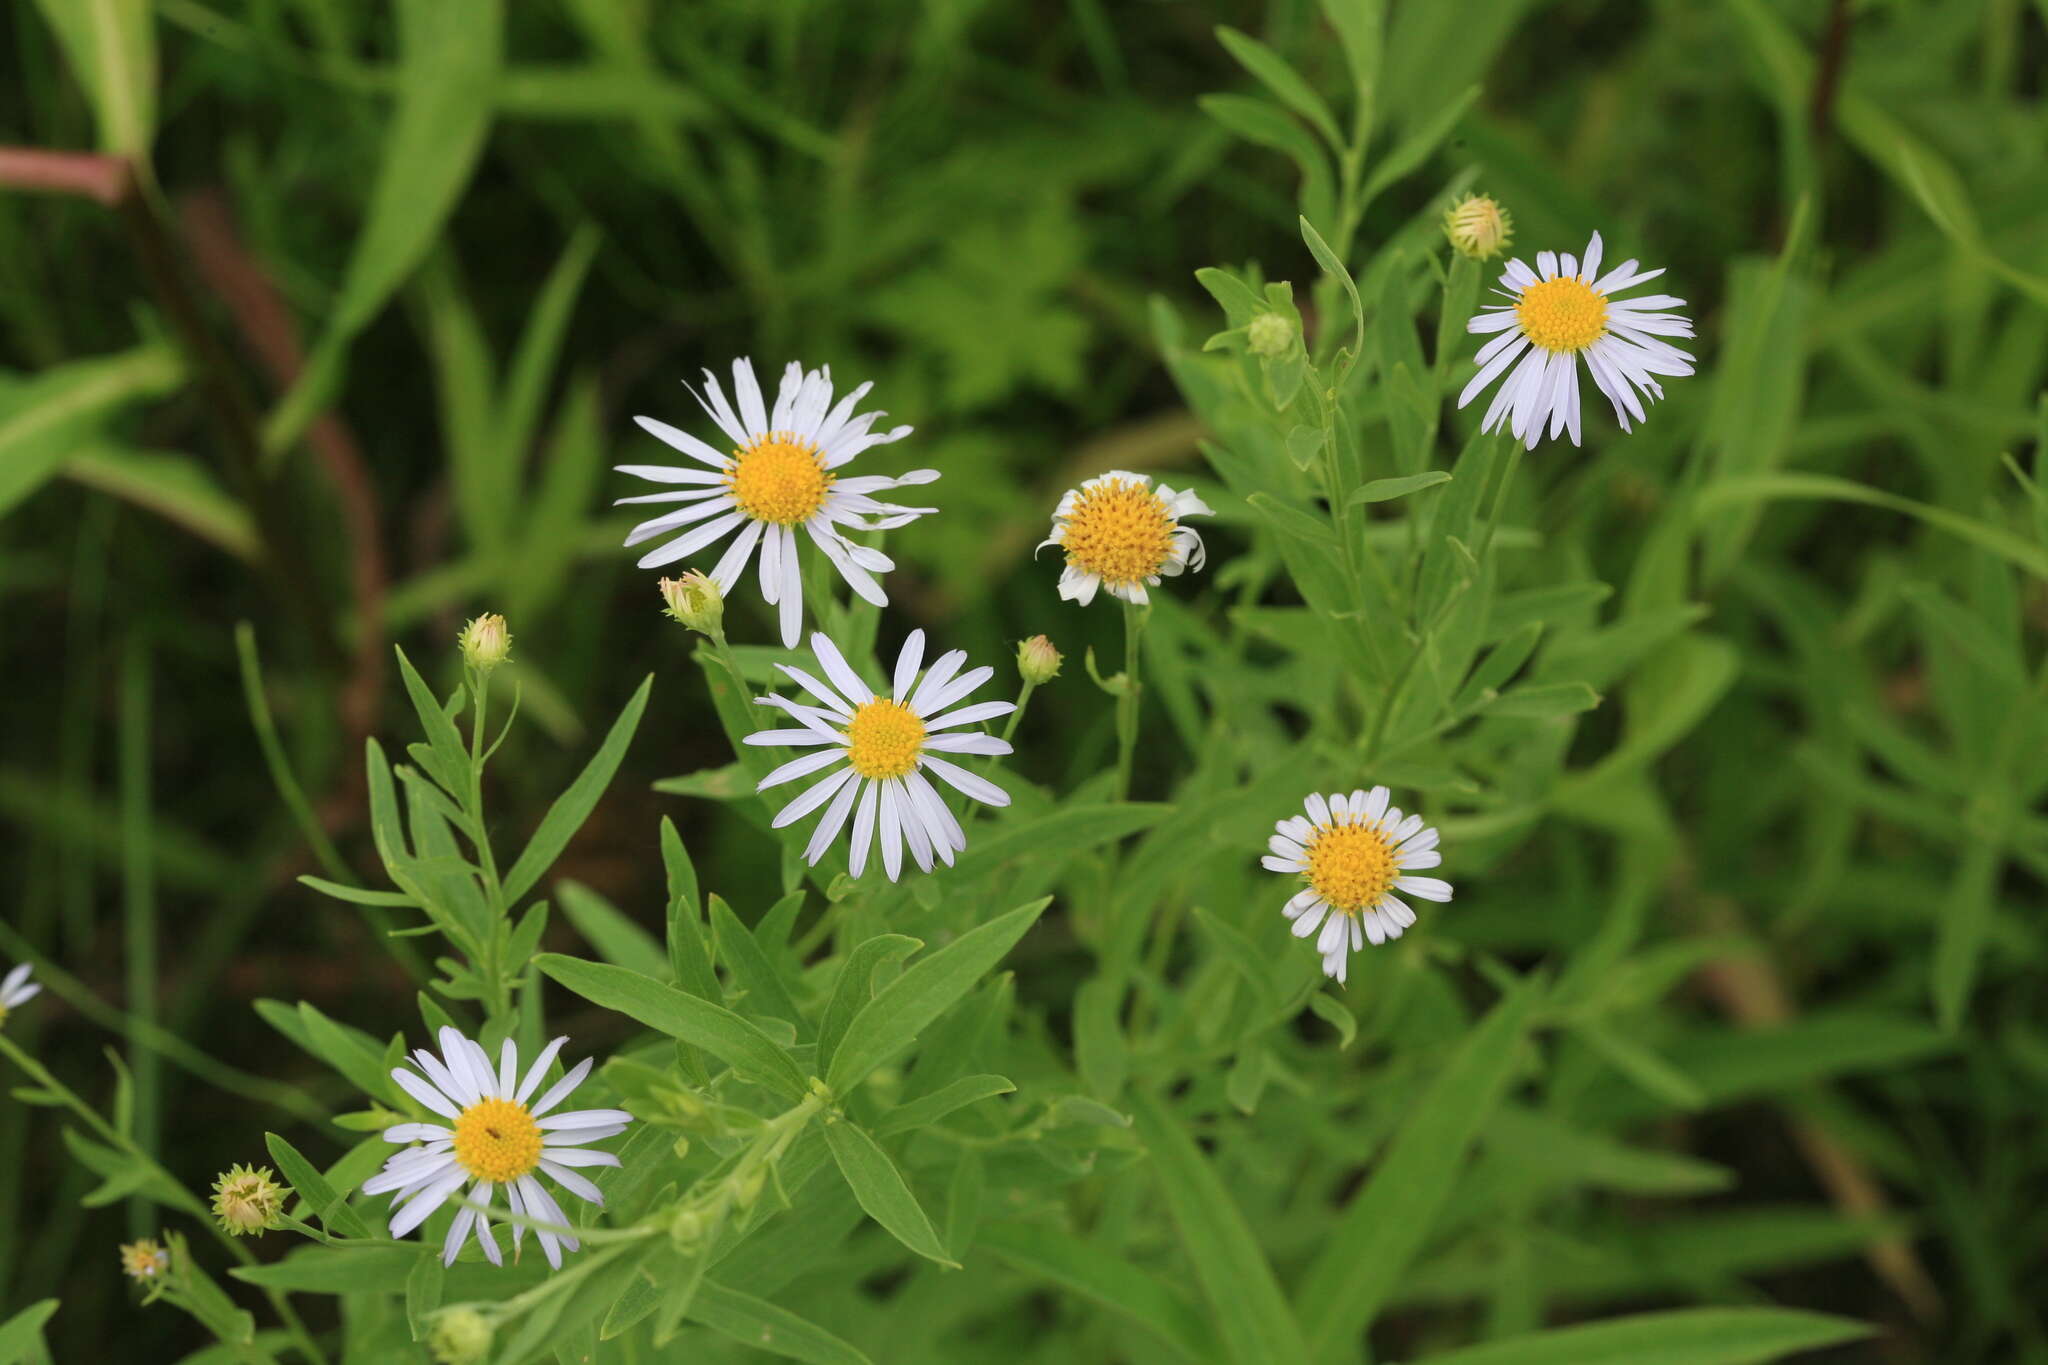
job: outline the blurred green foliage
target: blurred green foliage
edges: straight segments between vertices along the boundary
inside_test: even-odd
[[[10,670],[0,808],[13,832],[0,959],[33,959],[50,990],[8,1020],[6,1040],[42,1067],[0,1111],[0,1359],[173,1357],[208,1340],[193,1322],[125,1295],[114,1244],[189,1218],[191,1191],[263,1146],[300,1191],[374,1170],[384,1040],[457,1016],[537,1031],[541,1000],[645,1118],[613,1215],[623,1226],[808,1102],[754,1081],[814,1061],[830,1022],[1014,907],[1053,905],[918,1046],[842,1096],[849,1123],[803,1126],[712,1274],[668,1248],[516,1349],[586,1351],[615,1313],[632,1359],[962,1361],[1604,1362],[2048,1361],[2043,940],[2048,304],[2047,6],[2022,0],[1278,0],[1272,4],[560,0],[38,0],[9,8],[0,138],[0,633]],[[935,466],[938,514],[889,535],[891,609],[840,618],[884,659],[913,625],[987,663],[1044,630],[1071,662],[1035,699],[1004,770],[1017,804],[977,825],[961,868],[888,892],[805,878],[734,759],[735,715],[625,552],[613,464],[649,458],[632,414],[695,423],[683,380],[735,356],[829,364],[918,433],[867,457],[880,472]],[[1448,402],[1470,374],[1472,274],[1445,251],[1438,216],[1467,187],[1510,206],[1520,256],[1604,236],[1690,302],[1700,366],[1628,437],[1589,399],[1586,441],[1513,457]],[[477,908],[477,957],[547,969],[424,994],[433,956],[371,835],[388,770],[459,676],[454,631],[480,610],[506,611],[518,642],[491,695],[523,706],[464,837],[537,847],[581,825],[528,898]],[[1456,900],[1325,988],[1256,856],[1305,793],[1379,781],[1440,826]],[[1154,471],[1212,504],[1209,569],[1154,593],[1134,802],[1112,800],[1116,711],[1080,663],[1121,657],[1114,610],[1061,603],[1036,545],[1061,490],[1113,467]],[[255,1314],[258,1348],[288,1353],[286,1301],[340,1359],[414,1359],[422,1305],[527,1293],[540,1279],[380,1246],[345,1266],[273,1232],[242,1271],[199,1241],[210,1320]],[[655,1007],[679,996],[745,1018],[770,1052],[728,1056]],[[1226,337],[1261,306],[1298,311],[1306,348],[1260,363]],[[767,682],[773,629],[749,591],[727,610],[743,674]],[[619,766],[583,821],[544,814],[595,753]],[[296,881],[374,888],[358,912]],[[407,706],[392,643],[424,671]]]

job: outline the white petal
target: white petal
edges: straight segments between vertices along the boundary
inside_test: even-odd
[[[1010,796],[990,781],[935,755],[927,754],[923,760],[925,765],[944,781],[971,798],[996,807],[1007,807],[1011,802]]]
[[[1438,878],[1401,876],[1396,879],[1395,886],[1405,892],[1431,901],[1447,902],[1452,899],[1452,885]]]
[[[560,1036],[551,1040],[540,1052],[527,1070],[514,1097],[519,1103],[524,1103],[534,1091],[559,1052],[568,1040],[567,1036]]]
[[[595,1059],[585,1058],[569,1071],[543,1094],[531,1107],[529,1112],[537,1118],[545,1114],[574,1091],[592,1069]]]
[[[925,640],[923,629],[915,629],[906,638],[899,652],[894,669],[892,693],[893,700],[899,703],[903,702],[922,665]]]

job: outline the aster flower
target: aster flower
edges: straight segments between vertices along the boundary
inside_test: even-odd
[[[621,498],[619,503],[680,503],[680,508],[636,525],[625,542],[628,547],[676,531],[683,532],[638,560],[642,569],[667,565],[739,532],[709,574],[720,594],[729,596],[758,546],[762,599],[778,608],[782,643],[793,649],[800,635],[803,590],[795,531],[801,528],[857,594],[879,607],[888,601],[873,575],[893,569],[893,561],[879,551],[849,540],[843,530],[878,531],[901,526],[936,509],[879,501],[873,494],[936,480],[938,472],[924,468],[898,476],[846,476],[837,472],[868,448],[898,440],[913,429],[902,425],[878,434],[871,430],[884,413],[853,411],[872,385],[863,382],[834,405],[829,367],[806,372],[794,361],[786,367],[772,410],[766,405],[749,358],[733,361],[734,402],[730,402],[709,370],[699,402],[731,446],[730,455],[670,425],[645,416],[634,419],[644,430],[704,466],[621,465],[618,471],[660,483],[687,485],[681,490]]]
[[[1312,794],[1305,800],[1306,815],[1278,821],[1261,864],[1271,871],[1298,875],[1305,885],[1283,908],[1295,936],[1305,938],[1321,929],[1316,945],[1326,975],[1345,982],[1349,953],[1399,937],[1416,919],[1414,912],[1395,892],[1446,903],[1453,895],[1449,882],[1410,874],[1440,865],[1439,832],[1389,804],[1389,789],[1380,786],[1344,794]]]
[[[619,1157],[584,1145],[624,1132],[633,1117],[623,1109],[594,1109],[549,1113],[587,1077],[594,1063],[587,1057],[529,1104],[535,1090],[568,1038],[554,1038],[521,1077],[517,1045],[507,1038],[495,1068],[480,1045],[450,1026],[440,1029],[440,1055],[421,1047],[410,1056],[415,1069],[397,1068],[390,1074],[413,1099],[450,1123],[405,1122],[384,1130],[386,1141],[411,1144],[388,1158],[382,1170],[362,1184],[364,1194],[394,1193],[390,1236],[402,1239],[467,1184],[471,1200],[456,1215],[443,1242],[443,1262],[452,1264],[472,1230],[490,1263],[501,1264],[501,1253],[490,1226],[491,1202],[501,1185],[512,1214],[564,1228],[570,1221],[534,1173],[545,1174],[569,1192],[602,1208],[604,1200],[597,1186],[572,1167],[619,1166]],[[570,1233],[536,1228],[536,1234],[551,1266],[560,1267],[562,1249],[578,1250],[580,1242]],[[514,1224],[511,1237],[516,1254],[526,1228]]]
[[[919,678],[925,649],[924,632],[913,630],[898,653],[889,690],[878,695],[847,663],[839,648],[821,632],[812,634],[811,646],[830,684],[790,665],[776,665],[816,701],[814,706],[769,693],[758,702],[785,710],[802,728],[761,731],[746,737],[747,744],[816,748],[814,752],[779,766],[760,781],[759,791],[829,768],[829,773],[781,810],[772,823],[779,829],[826,805],[804,855],[815,866],[852,815],[850,871],[856,878],[864,871],[872,844],[879,840],[883,867],[890,881],[899,878],[904,844],[921,870],[930,871],[936,859],[950,865],[967,844],[960,824],[926,776],[927,771],[973,799],[998,808],[1010,804],[1007,792],[942,755],[1001,755],[1011,753],[1011,744],[985,732],[944,733],[1008,714],[1016,708],[1010,701],[984,701],[949,710],[991,678],[994,669],[984,666],[960,673],[968,655],[959,649],[942,655]]]
[[[1064,494],[1055,510],[1051,535],[1038,546],[1060,545],[1067,560],[1059,584],[1060,597],[1088,605],[1101,587],[1125,601],[1142,604],[1148,601],[1147,588],[1189,569],[1202,569],[1206,552],[1199,532],[1180,523],[1184,516],[1214,514],[1194,491],[1176,492],[1162,483],[1155,490],[1148,475],[1114,470],[1091,479]]]
[[[43,988],[41,984],[30,980],[32,967],[26,962],[15,965],[0,981],[0,1024],[4,1024],[9,1012],[40,993]]]
[[[1685,301],[1665,294],[1618,301],[1611,296],[1663,274],[1662,268],[1642,272],[1633,258],[1601,276],[1602,240],[1595,231],[1582,261],[1567,253],[1539,252],[1534,272],[1519,258],[1509,260],[1497,291],[1511,302],[1489,306],[1467,323],[1473,334],[1500,333],[1477,352],[1478,372],[1459,395],[1460,409],[1503,374],[1507,374],[1485,415],[1482,428],[1491,433],[1504,425],[1532,450],[1548,429],[1550,439],[1566,431],[1577,446],[1581,437],[1578,365],[1580,358],[1613,407],[1623,431],[1646,416],[1642,394],[1654,401],[1664,394],[1656,376],[1686,376],[1695,372],[1691,356],[1659,338],[1693,336],[1691,321],[1672,310]]]

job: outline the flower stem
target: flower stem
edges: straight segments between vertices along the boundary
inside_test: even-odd
[[[1121,801],[1128,798],[1139,726],[1140,668],[1143,635],[1149,616],[1149,606],[1125,602],[1124,606],[1125,642],[1124,690],[1119,694],[1116,715],[1118,751],[1115,799]]]

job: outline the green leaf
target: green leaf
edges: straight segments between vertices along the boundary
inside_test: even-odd
[[[1545,993],[1540,979],[1524,979],[1469,1032],[1407,1115],[1362,1189],[1350,1201],[1305,1275],[1299,1304],[1319,1361],[1349,1359],[1361,1335],[1377,1316],[1406,1267],[1428,1239],[1464,1167],[1466,1155],[1519,1064],[1530,1015]]]
[[[913,965],[856,1013],[833,1057],[825,1079],[835,1095],[846,1096],[883,1062],[912,1043],[923,1029],[968,992],[1022,937],[1050,902],[1049,896],[1021,907],[980,926]]]
[[[131,449],[112,443],[74,449],[62,463],[63,476],[88,487],[124,499],[159,516],[240,559],[254,562],[261,551],[253,523],[244,506],[224,491],[204,465],[185,454]]]
[[[1779,1308],[1702,1308],[1651,1313],[1610,1321],[1549,1330],[1428,1357],[1428,1365],[1749,1365],[1782,1359],[1786,1355],[1871,1335],[1869,1326],[1845,1319]]]
[[[1265,492],[1255,492],[1246,501],[1277,531],[1321,548],[1334,549],[1338,544],[1336,532],[1327,521],[1285,503]]]
[[[265,448],[275,453],[292,445],[331,398],[350,342],[374,318],[439,237],[480,158],[491,121],[493,97],[502,57],[503,0],[398,0],[400,62],[395,113],[386,137],[363,228],[355,241],[342,290],[328,310],[329,326],[292,390],[280,402],[266,424]]]
[[[799,1039],[808,1041],[812,1030],[810,1021],[801,1013],[763,947],[720,896],[709,897],[712,928],[723,960],[741,994],[741,1000],[748,1013],[784,1020],[795,1028]]]
[[[1481,87],[1475,84],[1466,88],[1399,143],[1381,155],[1358,198],[1361,208],[1377,197],[1383,190],[1420,167],[1452,131],[1478,97]]]
[[[1242,1365],[1299,1365],[1309,1359],[1299,1325],[1287,1305],[1256,1236],[1220,1176],[1212,1168],[1182,1124],[1153,1093],[1135,1086],[1128,1095],[1139,1138],[1143,1141],[1179,1232],[1182,1248],[1192,1262],[1230,1358]]]
[[[1938,1016],[1944,1029],[1954,1031],[1960,1026],[1969,1000],[1981,953],[1988,937],[2004,859],[1996,840],[1977,834],[1967,841],[1937,919],[1940,927],[1933,967],[1933,987]]]
[[[1351,304],[1357,336],[1351,349],[1354,360],[1362,352],[1365,330],[1365,317],[1361,297],[1352,275],[1306,216],[1299,219],[1299,227],[1305,243],[1325,274],[1341,284]]]
[[[1600,704],[1601,696],[1584,682],[1549,684],[1535,683],[1518,686],[1500,695],[1486,707],[1485,713],[1492,716],[1548,719],[1590,711]]]
[[[564,880],[555,887],[556,900],[564,914],[604,960],[659,981],[665,981],[671,972],[668,956],[651,935],[603,897],[574,880]]]
[[[1041,1223],[991,1222],[981,1226],[976,1245],[1032,1276],[1048,1280],[1128,1318],[1190,1363],[1211,1360],[1211,1333],[1194,1307],[1181,1292],[1135,1268],[1126,1258]]]
[[[43,1326],[57,1311],[60,1301],[54,1297],[35,1302],[0,1323],[0,1365],[13,1365],[47,1358],[47,1350],[42,1331]]]
[[[1452,481],[1452,474],[1441,470],[1432,470],[1406,476],[1373,480],[1354,490],[1346,500],[1353,506],[1396,499]]]
[[[816,1365],[871,1365],[869,1357],[839,1337],[782,1307],[706,1279],[699,1285],[687,1315],[751,1349]]]
[[[540,825],[503,882],[503,902],[511,906],[537,882],[583,824],[612,779],[637,728],[650,694],[652,679],[651,673],[632,695],[596,753],[570,786],[552,803]]]
[[[1342,151],[1345,140],[1328,105],[1279,54],[1253,37],[1227,26],[1218,26],[1215,32],[1219,41],[1234,58],[1287,105],[1308,120],[1325,138],[1333,150]]]
[[[373,1235],[361,1216],[329,1185],[323,1175],[286,1140],[274,1133],[265,1133],[266,1147],[287,1181],[306,1203],[311,1213],[331,1232],[342,1236],[368,1238]]]
[[[154,7],[149,0],[38,0],[47,21],[53,28],[80,83],[92,100],[101,151],[147,163],[157,116],[158,59],[154,33]]]
[[[830,1122],[824,1129],[832,1156],[863,1210],[911,1250],[942,1265],[957,1268],[958,1263],[950,1257],[930,1221],[889,1156],[871,1136],[848,1120]]]
[[[310,874],[303,874],[298,879],[300,883],[336,899],[355,904],[386,907],[411,907],[417,904],[413,897],[403,892],[384,892],[342,885]]]
[[[876,1136],[885,1137],[930,1126],[953,1111],[986,1098],[1015,1092],[1016,1087],[1009,1079],[998,1075],[983,1074],[959,1078],[929,1095],[891,1109],[875,1127]]]
[[[554,954],[541,954],[533,962],[541,971],[582,997],[711,1053],[745,1076],[782,1091],[790,1099],[803,1097],[808,1081],[785,1050],[754,1025],[724,1007],[620,967]]]
[[[294,1293],[343,1294],[362,1293],[403,1294],[417,1258],[437,1254],[417,1242],[345,1248],[303,1247],[275,1263],[230,1268],[229,1274],[249,1284]]]
[[[75,361],[49,369],[26,382],[0,385],[0,514],[8,511],[54,475],[82,444],[93,426],[127,405],[169,392],[182,380],[183,369],[174,351],[164,344],[150,344],[119,355]]]
[[[2006,559],[2036,577],[2048,578],[2048,549],[2008,530],[1938,506],[1919,502],[1829,474],[1781,473],[1717,480],[1701,490],[1694,503],[1694,512],[1702,514],[1753,501],[1802,500],[1840,501],[1877,507],[1908,515]]]
[[[921,940],[898,934],[883,934],[864,940],[849,953],[839,972],[832,995],[819,1026],[817,1045],[818,1069],[827,1071],[840,1041],[855,1016],[873,998],[873,982],[877,971],[887,963],[900,962],[924,946]]]

